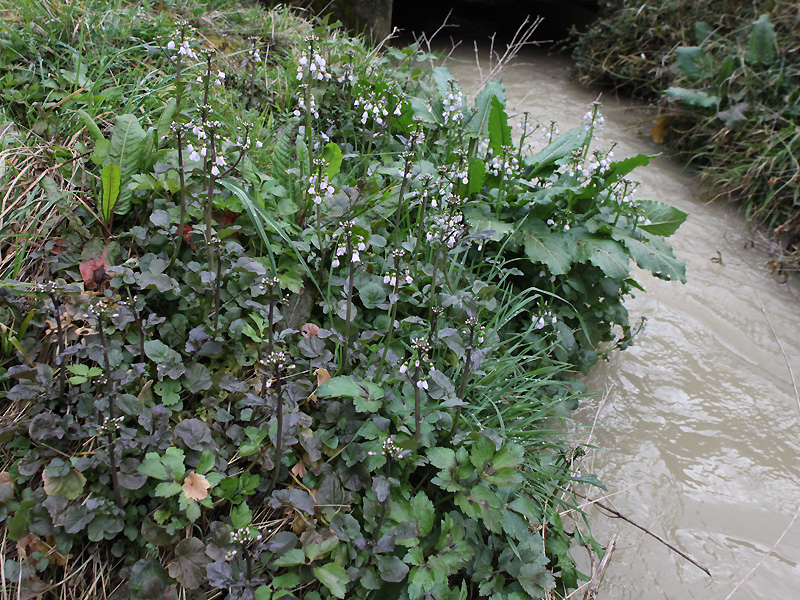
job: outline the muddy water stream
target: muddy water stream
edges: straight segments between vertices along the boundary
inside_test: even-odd
[[[687,262],[687,285],[660,281],[642,273],[638,278],[648,291],[627,302],[633,323],[642,315],[648,318],[646,334],[632,347],[595,367],[586,380],[596,396],[585,402],[576,419],[599,449],[586,463],[606,484],[612,506],[711,569],[712,579],[667,548],[623,522],[591,512],[595,537],[604,544],[618,532],[618,547],[601,588],[600,598],[619,600],[724,600],[744,578],[733,599],[800,599],[800,518],[751,578],[746,577],[789,526],[800,506],[800,412],[790,371],[800,380],[800,286],[782,282],[766,270],[767,255],[745,248],[747,240],[742,221],[729,206],[704,204],[696,181],[667,158],[660,158],[631,176],[643,183],[637,197],[663,201],[690,213],[688,220],[671,240],[677,256]],[[567,80],[568,60],[535,52],[523,55],[501,74],[508,93],[509,113],[527,111],[542,125],[556,119],[563,133],[577,124],[600,92],[580,87]],[[606,121],[600,140],[602,147],[616,141],[615,160],[638,153],[657,154],[660,150],[641,130],[648,111],[604,94],[601,100]],[[456,52],[448,66],[468,93],[480,82],[472,51]]]

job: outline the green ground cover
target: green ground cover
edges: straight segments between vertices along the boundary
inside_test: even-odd
[[[635,337],[622,301],[640,286],[630,274],[632,262],[666,280],[684,280],[684,269],[665,242],[686,216],[663,204],[636,198],[627,174],[650,160],[643,155],[617,161],[589,145],[603,118],[590,106],[584,125],[559,136],[552,125],[534,135],[526,115],[519,115],[520,135],[513,137],[502,84],[492,82],[469,103],[447,71],[419,47],[372,49],[326,25],[311,24],[286,10],[265,11],[235,3],[3,2],[0,38],[3,200],[0,209],[0,335],[2,586],[7,597],[118,598],[517,598],[562,597],[582,580],[571,554],[580,545],[601,554],[576,509],[575,485],[599,483],[575,463],[583,449],[566,435],[563,423],[582,393],[574,374]]]
[[[579,38],[574,54],[580,81],[610,84],[623,91],[658,103],[659,111],[653,129],[653,139],[667,144],[681,158],[694,164],[711,186],[712,196],[735,200],[749,221],[766,233],[775,254],[775,268],[796,269],[800,255],[797,244],[800,239],[800,134],[797,123],[800,116],[800,17],[795,1],[766,0],[742,4],[728,0],[697,2],[685,0],[662,0],[645,4],[626,0],[621,10],[601,20]]]

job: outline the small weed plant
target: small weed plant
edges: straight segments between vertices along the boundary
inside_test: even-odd
[[[561,424],[581,395],[573,374],[634,337],[622,300],[640,285],[631,278],[630,261],[664,279],[683,281],[684,269],[665,242],[686,216],[675,208],[636,198],[627,174],[649,161],[644,155],[621,160],[590,145],[603,119],[594,105],[582,126],[560,136],[551,124],[540,137],[523,114],[520,135],[512,137],[502,85],[491,82],[470,105],[448,72],[415,47],[374,51],[328,27],[313,27],[288,13],[216,5],[154,13],[142,5],[65,4],[62,11],[36,3],[3,34],[6,183],[1,243],[25,256],[5,263],[0,296],[0,390],[6,407],[1,423],[0,519],[6,528],[3,585],[26,597],[234,598],[258,600],[344,598],[563,598],[582,578],[570,554],[577,544],[602,552],[585,530],[563,516],[574,511],[573,485],[600,483],[574,466],[580,449],[564,440]]]

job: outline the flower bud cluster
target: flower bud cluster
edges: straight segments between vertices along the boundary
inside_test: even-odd
[[[591,131],[595,133],[602,131],[605,119],[601,114],[599,110],[599,104],[595,102],[592,107],[583,117],[584,128],[588,131]]]
[[[317,120],[320,116],[316,102],[313,94],[308,94],[308,106],[306,106],[305,95],[301,92],[298,96],[298,107],[293,112],[293,116],[300,117],[308,112]],[[301,90],[307,87],[307,84],[303,84],[300,86]]]
[[[398,460],[402,459],[409,455],[412,451],[409,449],[405,449],[399,446],[395,441],[394,436],[390,436],[382,443],[383,453],[384,455],[390,458]],[[377,453],[371,451],[366,454],[374,457]]]
[[[327,65],[326,61],[314,48],[313,43],[317,38],[308,38],[309,44],[309,52],[303,54],[298,62],[296,79],[303,82],[307,74],[312,79],[320,81],[326,81],[330,80],[332,76],[327,70]]]

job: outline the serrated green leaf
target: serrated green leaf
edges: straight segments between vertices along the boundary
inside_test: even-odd
[[[233,529],[241,529],[250,525],[252,521],[252,512],[246,502],[243,502],[237,506],[234,506],[231,511],[231,521]]]
[[[140,473],[156,479],[163,480],[169,479],[166,469],[159,455],[154,452],[149,452],[137,469]]]
[[[485,179],[485,165],[484,161],[476,158],[469,159],[468,168],[468,180],[467,195],[471,195],[480,192],[483,187]]]
[[[522,237],[525,253],[532,261],[546,265],[551,273],[555,275],[567,274],[572,263],[572,258],[568,245],[568,237],[560,232],[552,232],[545,223],[536,220],[528,222],[518,230],[518,234]]]
[[[360,397],[362,393],[362,389],[357,382],[346,376],[338,376],[332,378],[320,386],[316,392],[317,397],[321,398],[336,397],[346,397],[355,398]]]
[[[214,465],[214,454],[209,450],[205,450],[201,456],[196,468],[196,472],[199,474],[206,474]]]
[[[582,262],[588,262],[600,268],[606,276],[616,279],[626,279],[630,273],[630,255],[624,246],[617,242],[608,238],[590,234],[586,232],[580,232],[576,230],[576,258]]]
[[[301,565],[306,563],[306,559],[305,554],[302,549],[296,548],[288,551],[279,557],[271,560],[270,563],[273,565],[283,567]]]
[[[611,236],[623,243],[636,263],[643,269],[649,270],[655,276],[662,279],[686,282],[685,269],[685,263],[675,257],[672,248],[659,237],[653,237],[646,241],[636,239],[616,230]]]
[[[154,495],[157,497],[170,497],[175,495],[181,492],[181,484],[177,482],[173,481],[164,481],[157,485],[154,491]]]
[[[424,492],[419,492],[412,498],[411,503],[414,515],[418,525],[418,537],[422,538],[427,535],[432,530],[435,518],[435,511],[434,506],[430,499],[426,496]]]
[[[319,567],[312,568],[317,579],[336,597],[340,599],[344,599],[346,595],[346,587],[350,580],[344,568],[340,565],[336,563],[329,563]]]
[[[547,591],[554,588],[556,583],[553,576],[546,567],[547,562],[547,558],[543,556],[534,563],[528,563],[522,566],[517,580],[526,592],[533,598],[539,599],[544,598]]]

